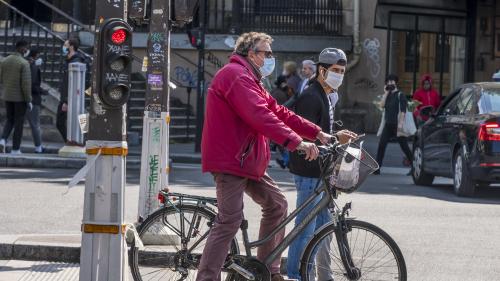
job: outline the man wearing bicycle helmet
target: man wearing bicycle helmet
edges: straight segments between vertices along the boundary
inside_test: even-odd
[[[205,119],[202,137],[202,171],[212,173],[215,179],[218,211],[214,226],[209,234],[198,269],[197,281],[212,281],[220,279],[220,272],[228,252],[230,243],[240,227],[243,217],[243,193],[247,194],[262,207],[263,214],[260,227],[259,238],[268,234],[286,217],[287,211],[286,199],[276,184],[266,172],[270,158],[269,139],[291,151],[299,150],[304,152],[308,160],[316,159],[319,152],[317,146],[311,142],[304,142],[303,138],[312,141],[319,140],[326,144],[333,136],[321,131],[320,127],[296,115],[276,102],[263,87],[260,79],[271,74],[274,68],[274,58],[271,47],[272,38],[264,33],[251,32],[240,35],[229,63],[217,72],[208,90]],[[284,239],[284,228],[272,239],[258,248],[257,257],[261,261]],[[280,256],[271,263],[267,265],[272,275],[272,281],[280,281],[284,280],[280,273]]]
[[[294,112],[321,127],[323,131],[333,134],[335,130],[334,117],[335,106],[339,98],[338,93],[338,89],[342,83],[347,63],[347,59],[345,54],[342,50],[334,48],[326,48],[320,53],[315,76],[312,80],[309,85],[298,98],[294,106]],[[290,154],[290,172],[293,174],[297,190],[297,199],[296,203],[297,207],[303,204],[314,191],[318,183],[320,175],[320,170],[318,161],[306,161],[304,157],[296,152]],[[330,215],[328,209],[324,209],[318,214],[317,218],[306,227],[302,233],[298,235],[289,247],[287,265],[288,277],[301,280],[299,271],[300,263],[300,256],[307,243],[312,237],[315,231],[326,223],[330,221]],[[347,130],[342,130],[336,133],[342,143],[344,143],[357,135]],[[318,266],[318,280],[333,280],[333,275],[329,272],[325,270],[320,270],[322,266]],[[295,223],[296,226],[302,222],[307,215],[311,212],[313,205],[301,211],[296,218]],[[317,260],[316,263],[325,266],[328,261]],[[320,260],[322,256],[320,252],[317,256]],[[317,197],[316,201],[316,205],[321,198]]]

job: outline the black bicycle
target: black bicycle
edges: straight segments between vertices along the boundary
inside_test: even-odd
[[[344,145],[333,144],[320,147],[321,180],[312,195],[267,236],[261,240],[250,242],[248,236],[248,222],[244,219],[241,226],[245,254],[240,253],[237,239],[233,239],[222,271],[224,280],[248,280],[267,281],[271,280],[271,275],[266,265],[277,258],[291,243],[294,239],[323,208],[328,208],[333,216],[331,222],[319,229],[308,243],[302,255],[300,267],[301,279],[305,281],[314,280],[407,280],[406,265],[400,249],[393,239],[381,229],[369,223],[349,218],[351,203],[345,204],[342,208],[334,201],[341,192],[349,193],[355,191],[370,174],[379,168],[376,162],[361,146],[362,143],[349,143]],[[217,200],[213,198],[168,192],[160,192],[159,197],[162,207],[151,215],[137,228],[143,247],[138,247],[136,241],[130,246],[130,266],[135,281],[156,280],[194,280],[205,242],[216,216]],[[318,195],[322,198],[302,222],[294,228],[263,262],[252,256],[251,250],[265,243],[294,219],[298,213],[314,202]]]

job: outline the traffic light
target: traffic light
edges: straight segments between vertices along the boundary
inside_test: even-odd
[[[99,97],[104,108],[113,109],[119,109],[127,102],[130,94],[131,74],[131,67],[132,59],[131,55],[132,49],[132,28],[126,22],[121,19],[108,19],[102,26],[100,30],[98,57]]]
[[[201,29],[197,27],[193,28],[188,27],[187,30],[188,38],[190,43],[193,47],[197,49],[201,49],[202,47],[202,39],[201,41],[202,34]]]

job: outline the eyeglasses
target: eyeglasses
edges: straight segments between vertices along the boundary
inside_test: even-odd
[[[272,51],[256,50],[255,51],[256,53],[263,52],[265,57],[268,58],[273,58],[273,54]]]

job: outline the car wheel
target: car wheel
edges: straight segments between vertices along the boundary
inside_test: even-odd
[[[462,148],[456,154],[454,158],[454,176],[453,180],[454,186],[454,190],[455,194],[459,196],[470,197],[474,195],[476,183],[470,179]]]
[[[422,149],[417,145],[415,145],[413,152],[412,172],[412,176],[413,180],[416,185],[423,185],[427,186],[432,185],[433,179],[434,181],[434,176],[425,172],[423,168],[424,166],[424,161]]]

